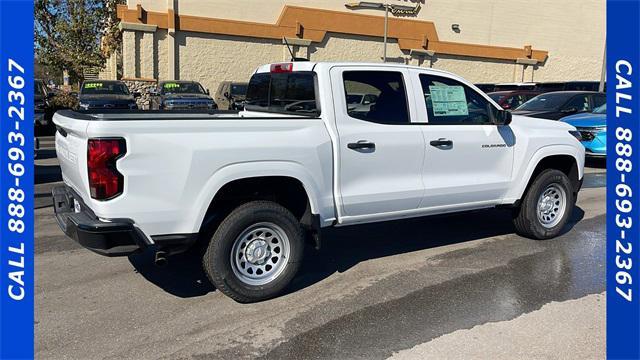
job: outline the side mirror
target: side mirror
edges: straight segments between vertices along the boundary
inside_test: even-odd
[[[577,112],[577,109],[574,107],[570,107],[572,108],[567,108],[560,111],[563,113],[573,113]]]
[[[136,91],[136,92],[133,93],[134,98],[138,98],[141,97],[141,93]]]
[[[509,125],[512,121],[512,113],[508,111],[504,110],[499,110],[496,115],[495,121],[496,125],[505,125],[503,126]]]
[[[209,95],[210,95],[210,90],[209,89],[205,89],[206,94]]]

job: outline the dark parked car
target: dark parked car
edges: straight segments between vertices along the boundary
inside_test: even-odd
[[[600,84],[598,81],[569,81],[567,82],[545,82],[536,84],[535,90],[542,92],[561,91],[591,91],[598,92]],[[606,83],[605,85],[605,93],[606,91]]]
[[[154,96],[152,108],[164,110],[192,109],[209,110],[213,110],[218,108],[216,104],[209,94],[209,91],[204,88],[200,83],[193,81],[163,81],[158,84],[158,90],[153,94]]]
[[[553,92],[560,91],[564,91],[565,89],[565,82],[544,82],[542,83],[537,83],[535,87],[535,90],[540,92],[541,93]]]
[[[215,95],[215,99],[222,109],[237,110],[243,110],[244,108],[248,83],[227,81],[223,81],[218,88]]]
[[[557,120],[566,116],[579,113],[591,112],[596,108],[606,103],[606,95],[603,93],[580,91],[563,91],[561,92],[551,92],[542,94],[535,97],[525,103],[512,112],[513,114],[555,120]]]
[[[496,84],[494,83],[476,83],[478,84],[474,84],[477,88],[486,93],[493,92],[495,91],[495,88]]]
[[[533,91],[519,90],[513,91],[506,91],[492,92],[487,94],[503,108],[508,110],[515,109],[529,100],[534,97],[540,94],[540,92]]]
[[[81,110],[98,109],[138,109],[135,98],[141,95],[138,93],[132,94],[124,82],[120,81],[107,80],[83,81],[78,98],[79,102],[79,107]]]
[[[600,81],[571,81],[565,83],[564,91],[592,91],[596,92],[599,91]],[[606,93],[606,83],[604,89]]]
[[[51,107],[49,103],[50,98],[53,94],[48,91],[48,89],[43,81],[39,79],[35,79],[34,84],[34,105],[35,109],[34,114],[34,125],[47,126],[52,115]]]
[[[534,90],[536,83],[530,82],[515,82],[513,83],[500,83],[496,84],[493,90],[493,92],[504,91],[514,91],[518,90],[523,91],[530,90]]]

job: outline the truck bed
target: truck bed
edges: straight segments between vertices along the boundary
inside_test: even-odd
[[[101,219],[125,218],[135,219],[136,225],[150,238],[156,235],[198,233],[207,208],[217,191],[229,181],[265,174],[276,176],[293,173],[298,174],[306,190],[317,196],[319,202],[311,205],[325,218],[333,218],[332,175],[332,143],[322,118],[280,115],[270,116],[254,116],[250,113],[229,111],[196,112],[184,111],[173,112],[161,111],[60,111],[53,116],[57,129],[55,140],[64,182],[82,197],[83,202]],[[89,138],[123,138],[126,142],[126,154],[116,161],[117,170],[125,177],[123,193],[113,200],[101,201],[90,198],[87,168],[87,143]]]

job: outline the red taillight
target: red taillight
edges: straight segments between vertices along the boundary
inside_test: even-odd
[[[293,70],[293,63],[283,63],[279,64],[272,64],[270,68],[271,73],[281,73],[292,72]]]
[[[87,163],[90,192],[92,198],[99,200],[106,200],[117,196],[122,193],[124,184],[124,177],[116,170],[116,160],[126,153],[125,139],[120,138],[112,139],[88,139]]]

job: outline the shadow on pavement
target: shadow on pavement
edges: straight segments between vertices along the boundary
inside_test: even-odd
[[[165,267],[157,267],[154,263],[154,249],[150,248],[142,253],[130,256],[129,260],[136,270],[139,273],[147,280],[169,293],[182,298],[196,297],[205,295],[215,290],[215,288],[208,280],[203,270],[201,253],[195,248],[185,253],[171,256],[168,263]]]
[[[57,165],[35,165],[35,173],[34,184],[42,184],[46,183],[62,181],[62,176],[60,167]]]
[[[337,272],[343,272],[363,261],[476,240],[496,236],[513,234],[515,230],[511,222],[511,211],[502,209],[487,210],[370,224],[327,229],[322,232],[322,248],[317,252],[309,242],[305,251],[305,260],[297,276],[289,287],[287,293],[294,292],[319,282]],[[152,251],[129,257],[130,262],[143,277],[167,292],[179,297],[192,297],[205,295],[215,289],[209,282],[201,266],[201,252],[194,249],[184,254],[176,255],[170,258],[168,266],[161,268],[154,266],[154,255]],[[576,206],[570,220],[563,230],[563,234],[570,231],[584,216],[584,211]]]
[[[47,159],[56,158],[56,150],[54,149],[41,149],[36,151],[36,159],[38,160],[42,160]]]
[[[585,158],[585,166],[588,167],[595,168],[606,169],[606,158],[592,158],[589,157]]]

